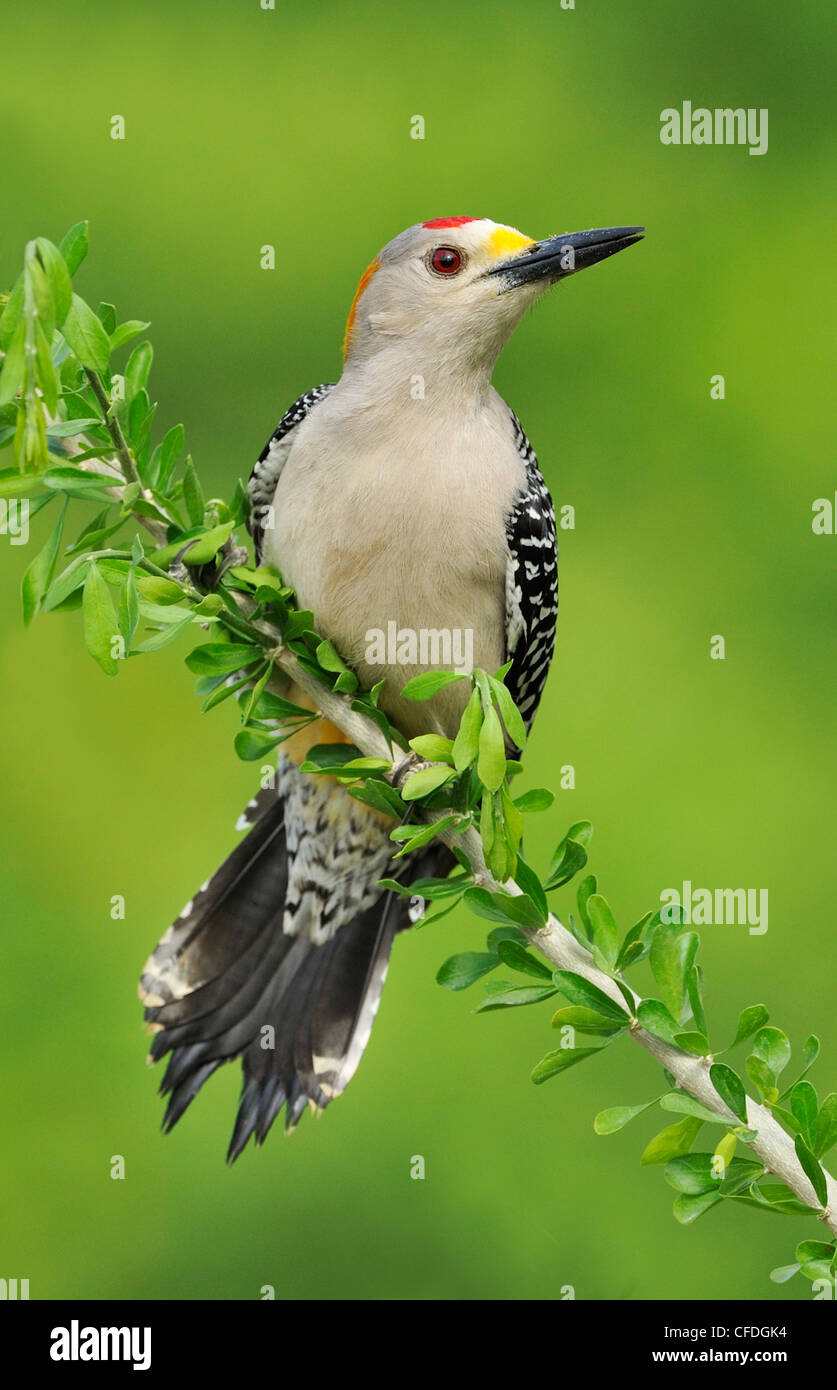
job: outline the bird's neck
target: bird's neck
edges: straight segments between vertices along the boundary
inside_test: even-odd
[[[422,409],[426,416],[454,414],[461,418],[478,415],[483,409],[490,394],[493,363],[475,363],[449,356],[428,356],[416,353],[415,348],[400,344],[395,349],[358,361],[348,360],[339,384],[340,393],[357,410],[384,415],[408,409]]]

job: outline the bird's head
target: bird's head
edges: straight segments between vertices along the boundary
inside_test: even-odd
[[[450,370],[490,370],[502,347],[528,308],[553,284],[639,241],[643,227],[621,227],[572,233],[536,241],[513,228],[487,219],[455,217],[435,219],[409,228],[387,244],[363,274],[347,321],[344,350],[347,367],[361,366],[398,341],[419,372],[427,362],[435,362]]]

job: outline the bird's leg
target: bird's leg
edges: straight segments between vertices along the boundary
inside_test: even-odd
[[[396,790],[400,790],[408,776],[414,772],[433,765],[416,753],[411,751],[392,771],[391,784]]]

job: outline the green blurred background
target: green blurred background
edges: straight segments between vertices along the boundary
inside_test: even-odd
[[[837,538],[811,534],[811,502],[837,486],[827,431],[829,289],[833,284],[833,170],[827,166],[835,20],[823,4],[592,4],[362,4],[262,11],[257,4],[44,2],[4,17],[1,282],[12,284],[26,239],[90,218],[91,253],[77,280],[81,294],[152,322],[159,426],[181,421],[209,493],[230,494],[286,406],[304,389],[338,374],[342,328],[359,274],[378,248],[409,223],[450,214],[486,215],[535,235],[617,223],[647,223],[644,245],[550,294],[509,345],[494,379],[530,432],[556,502],[576,507],[577,529],[562,534],[559,648],[530,750],[526,785],[558,785],[560,766],[574,764],[578,784],[530,829],[530,853],[541,866],[568,823],[586,815],[597,825],[592,865],[624,926],[678,884],[769,888],[770,932],[760,937],[732,925],[703,930],[712,1035],[724,1039],[741,1007],[763,1000],[797,1045],[816,1030],[827,1052],[812,1076],[822,1092],[834,1088],[834,833]],[[180,647],[130,665],[110,682],[85,654],[77,613],[21,627],[17,581],[49,523],[38,517],[29,549],[2,546],[3,850],[2,1276],[29,1277],[32,1297],[253,1299],[270,1283],[279,1298],[556,1298],[570,1284],[580,1299],[809,1297],[810,1285],[767,1282],[814,1224],[726,1208],[681,1229],[660,1169],[639,1169],[638,1154],[659,1123],[652,1112],[612,1139],[593,1136],[593,1114],[661,1090],[652,1061],[624,1041],[604,1059],[535,1089],[527,1073],[553,1042],[549,1006],[472,1018],[479,991],[453,996],[433,983],[445,956],[482,943],[482,926],[463,912],[399,941],[369,1051],[344,1100],[227,1170],[223,1160],[240,1082],[237,1065],[216,1076],[172,1135],[164,1139],[134,983],[148,951],[187,898],[238,839],[232,828],[256,775],[233,756],[231,708],[200,718]],[[743,147],[663,147],[658,113],[681,103],[769,108],[769,153],[752,158]],[[258,268],[263,244],[277,246],[276,271]],[[725,635],[726,661],[709,660],[711,635]],[[110,1180],[110,1155],[125,1155],[126,1180]],[[725,374],[726,400],[709,400],[713,373]],[[126,921],[109,920],[114,893],[127,899]],[[127,140],[110,140],[109,119],[125,116]],[[410,1180],[412,1155],[426,1157],[426,1181]],[[426,140],[410,139],[412,115],[425,116]]]

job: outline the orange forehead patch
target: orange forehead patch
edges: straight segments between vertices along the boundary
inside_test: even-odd
[[[345,360],[348,353],[359,301],[370,282],[381,266],[377,258],[369,264],[361,277],[348,315],[343,344],[343,356]]]

